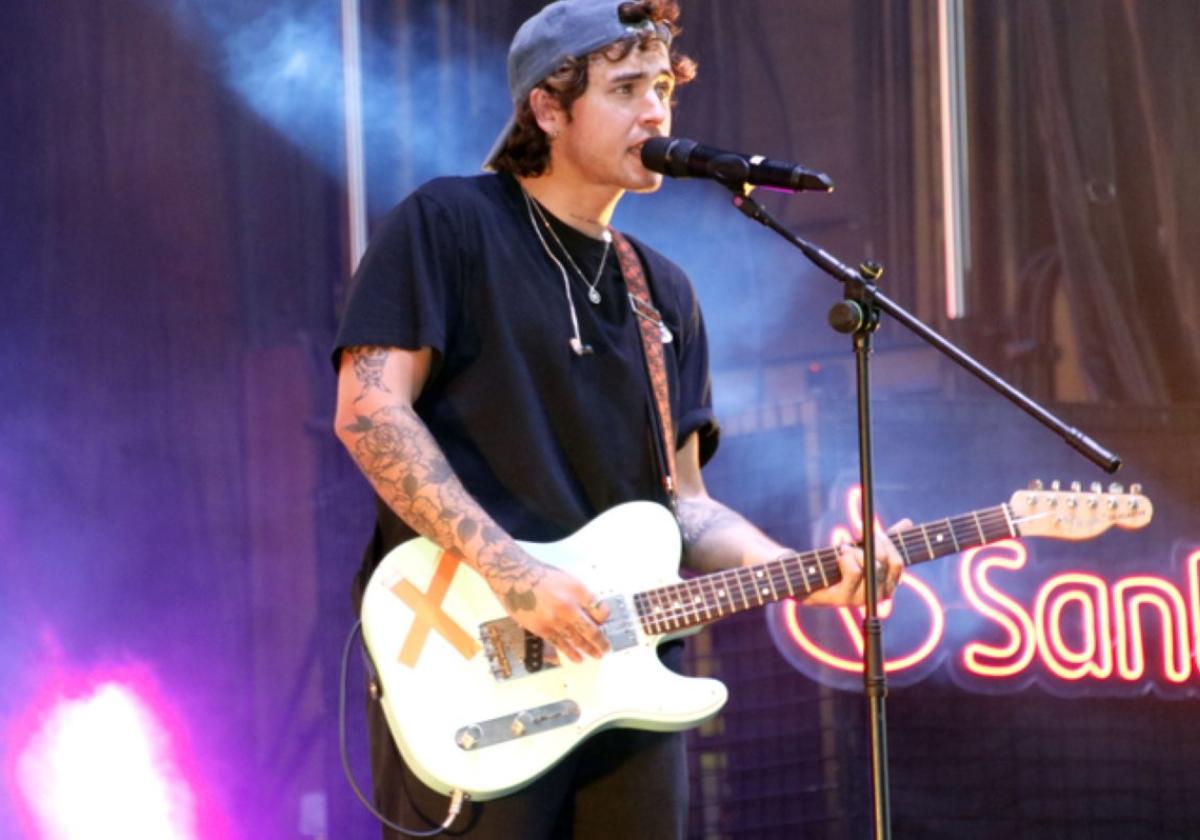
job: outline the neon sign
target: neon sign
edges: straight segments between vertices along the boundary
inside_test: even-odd
[[[1055,573],[1038,582],[1030,579],[1029,549],[1021,539],[1006,539],[935,566],[907,570],[893,601],[881,603],[880,614],[885,621],[886,669],[893,684],[913,684],[944,668],[955,682],[971,690],[1004,692],[1024,689],[1034,682],[1058,694],[1134,694],[1152,690],[1163,695],[1200,694],[1200,547],[1183,553],[1183,587],[1165,577],[1140,573],[1111,578],[1078,567]],[[786,602],[769,608],[768,622],[777,647],[795,667],[815,679],[846,689],[861,685],[861,609],[819,610]],[[845,541],[861,531],[856,490],[845,498],[851,526],[832,530],[832,542]]]

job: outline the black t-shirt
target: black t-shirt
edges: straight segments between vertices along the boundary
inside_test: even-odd
[[[433,349],[431,374],[415,406],[468,491],[514,538],[543,542],[563,538],[609,507],[634,499],[665,500],[655,457],[650,395],[636,323],[614,253],[609,252],[599,284],[600,304],[589,303],[586,284],[546,236],[566,268],[583,341],[594,351],[580,357],[570,350],[571,314],[560,273],[537,238],[520,186],[510,175],[434,179],[413,193],[382,221],[357,271],[337,339],[334,362],[345,346],[370,345]],[[707,343],[701,314],[691,284],[678,266],[632,238],[646,268],[652,296],[674,338],[665,351],[678,444],[698,430],[704,461],[715,449],[718,433],[712,410]],[[554,231],[590,282],[601,262],[604,245],[551,218]],[[414,533],[380,501],[377,531],[367,558],[368,565]]]

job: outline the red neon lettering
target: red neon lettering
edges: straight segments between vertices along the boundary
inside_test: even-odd
[[[1026,564],[1026,553],[1023,544],[1012,540],[1005,540],[991,547],[990,551],[1005,550],[1012,552],[1011,557],[995,554],[983,555],[982,549],[972,549],[965,554],[960,569],[962,589],[971,605],[981,614],[999,624],[1007,638],[1007,643],[997,646],[974,641],[963,648],[963,663],[968,671],[979,676],[996,678],[1011,676],[1024,670],[1032,660],[1035,652],[1035,631],[1031,617],[1017,602],[994,587],[988,579],[988,573],[993,567],[1019,571]]]
[[[787,602],[784,607],[784,620],[790,637],[797,646],[814,659],[834,669],[850,672],[861,672],[864,642],[860,626],[854,622],[854,613],[863,611],[839,608],[840,617],[858,657],[852,658],[839,656],[824,649],[806,633],[801,624],[796,602]],[[885,673],[894,673],[913,667],[926,659],[936,648],[944,634],[944,610],[934,591],[921,580],[912,575],[907,575],[901,579],[900,587],[908,587],[925,603],[930,620],[930,628],[924,640],[914,650],[903,656],[885,658]],[[891,610],[880,605],[880,617],[885,619]],[[906,617],[911,615],[911,609],[905,608]]]
[[[1078,573],[1066,573],[1050,579],[1038,593],[1034,608],[1038,650],[1045,665],[1052,673],[1064,680],[1077,680],[1087,676],[1103,679],[1109,677],[1113,671],[1112,635],[1107,585],[1104,580],[1093,575]],[[1083,636],[1083,650],[1072,650],[1063,637],[1063,610],[1071,603],[1079,604],[1081,612],[1080,626]]]
[[[1117,669],[1121,678],[1130,681],[1141,679],[1145,673],[1144,637],[1141,616],[1143,607],[1153,607],[1160,615],[1163,662],[1162,673],[1171,683],[1183,683],[1191,674],[1191,653],[1187,647],[1186,610],[1182,595],[1176,586],[1165,580],[1149,576],[1136,576],[1122,579],[1112,588],[1116,622]]]
[[[861,624],[865,611],[861,609],[838,608],[838,616],[857,654],[857,658],[842,657],[825,650],[803,630],[795,602],[788,602],[784,609],[784,617],[789,636],[798,647],[816,660],[834,669],[850,672],[861,672],[864,643]],[[922,662],[934,651],[944,635],[945,623],[944,610],[933,589],[913,575],[905,575],[901,580],[901,587],[909,587],[926,605],[930,620],[929,632],[919,646],[905,656],[885,658],[885,673],[893,673],[905,670]],[[831,544],[851,542],[855,539],[850,530],[844,527],[836,527],[831,533]],[[851,491],[847,501],[850,516],[857,530],[862,517],[854,514],[854,502],[859,496],[857,489]],[[895,598],[879,603],[879,617],[886,620],[891,614]]]
[[[1191,613],[1191,624],[1193,632],[1193,655],[1196,659],[1196,667],[1200,673],[1200,550],[1196,550],[1189,555],[1185,563],[1189,589],[1189,601]]]

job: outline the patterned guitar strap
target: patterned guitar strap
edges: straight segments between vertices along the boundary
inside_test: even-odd
[[[615,230],[610,230],[614,247],[626,285],[632,310],[637,317],[647,375],[652,388],[659,430],[659,464],[662,469],[662,484],[674,509],[676,502],[676,486],[675,435],[669,400],[669,386],[663,345],[671,341],[672,337],[652,301],[641,261],[628,239]]]

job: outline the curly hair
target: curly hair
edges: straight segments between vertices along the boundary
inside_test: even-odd
[[[550,140],[538,124],[528,96],[516,106],[514,123],[502,148],[491,163],[492,168],[525,177],[540,176],[547,170],[550,158]],[[597,55],[613,63],[620,62],[635,49],[646,50],[660,40],[652,33],[641,33],[602,48],[588,55],[569,58],[537,86],[548,93],[571,121],[571,106],[587,90],[590,61]],[[680,11],[676,0],[639,0],[621,4],[618,11],[623,22],[633,24],[647,20],[664,23],[674,37],[680,30],[677,23]],[[691,81],[696,74],[697,66],[691,58],[671,49],[669,56],[676,87]]]

